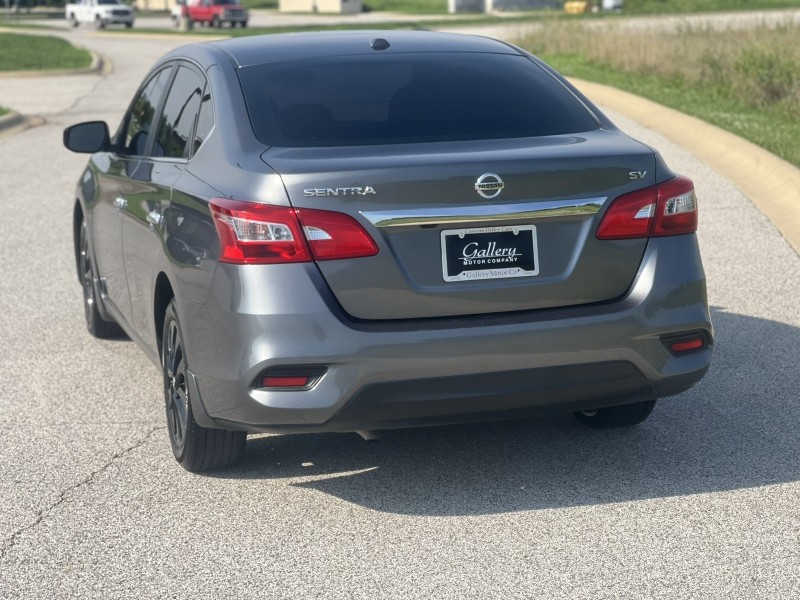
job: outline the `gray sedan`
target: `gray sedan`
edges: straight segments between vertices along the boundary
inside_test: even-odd
[[[104,122],[81,123],[64,131],[67,148],[93,154],[76,187],[74,214],[75,254],[89,332],[100,338],[128,334],[162,370],[170,442],[177,461],[191,472],[228,467],[241,458],[248,432],[343,432],[515,417],[543,411],[570,411],[591,427],[632,426],[646,419],[658,398],[680,393],[699,381],[709,367],[714,342],[697,239],[697,202],[691,180],[672,173],[654,150],[624,135],[590,102],[548,66],[519,48],[482,37],[391,31],[262,36],[190,45],[167,54],[150,71],[113,136]]]

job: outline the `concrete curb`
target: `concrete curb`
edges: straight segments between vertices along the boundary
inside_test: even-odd
[[[17,133],[29,128],[43,124],[46,121],[40,117],[33,117],[20,114],[14,111],[0,117],[0,138]]]
[[[6,130],[16,127],[24,122],[24,116],[16,112],[12,111],[0,117],[0,134]]]
[[[800,169],[747,140],[696,118],[621,90],[597,83],[571,79],[572,83],[594,102],[607,107],[628,117],[665,137],[693,154],[702,161],[734,183],[772,222],[800,255]]]

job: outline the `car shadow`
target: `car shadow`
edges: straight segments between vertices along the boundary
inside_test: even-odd
[[[368,444],[354,434],[260,436],[250,441],[242,467],[212,476],[227,478],[297,478],[291,484],[333,496],[378,511],[418,515],[474,515],[619,502],[724,491],[800,480],[800,462],[794,458],[800,445],[800,405],[798,401],[800,330],[791,325],[734,314],[715,308],[716,354],[708,376],[690,391],[659,403],[650,418],[642,425],[625,430],[596,431],[581,426],[569,415],[555,417],[382,432],[382,440]]]

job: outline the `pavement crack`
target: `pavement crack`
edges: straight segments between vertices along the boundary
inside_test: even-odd
[[[68,501],[68,497],[78,489],[88,487],[104,472],[119,459],[133,452],[144,445],[156,432],[166,429],[165,425],[152,428],[137,442],[115,453],[101,466],[76,483],[63,490],[56,501],[49,506],[38,511],[33,522],[14,531],[0,550],[0,561],[4,560],[9,554],[15,545],[18,538],[25,533],[37,527],[50,514],[56,509]]]
[[[72,104],[54,114],[54,116],[63,116],[71,112],[86,98],[94,94],[100,85],[108,79],[108,75],[102,71],[98,78],[87,92],[77,97]]]

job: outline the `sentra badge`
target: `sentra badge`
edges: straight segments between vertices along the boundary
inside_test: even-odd
[[[311,188],[303,190],[305,196],[308,197],[335,196],[354,196],[358,195],[363,196],[376,193],[373,187],[369,186],[363,187],[343,187],[331,188],[327,187],[323,188]]]

